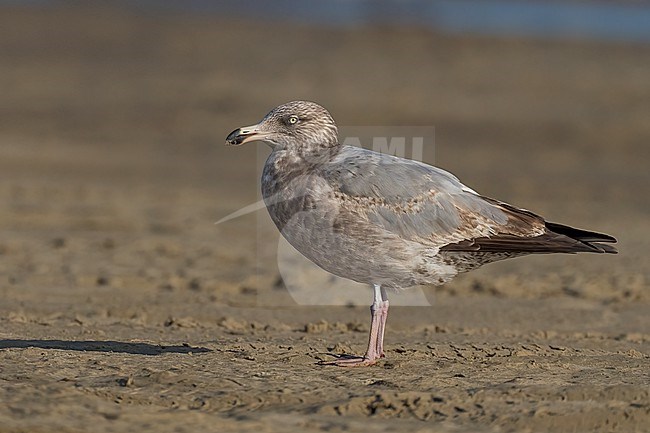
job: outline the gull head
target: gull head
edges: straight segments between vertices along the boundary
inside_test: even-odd
[[[239,128],[230,133],[226,139],[226,145],[233,146],[253,141],[263,141],[275,150],[284,149],[300,153],[317,151],[321,149],[329,149],[338,145],[338,133],[336,125],[330,113],[323,107],[313,102],[307,101],[292,101],[279,106],[270,111],[259,123]]]

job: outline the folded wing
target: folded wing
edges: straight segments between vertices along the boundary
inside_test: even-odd
[[[542,217],[526,210],[482,196],[465,186],[453,175],[443,170],[421,163],[346,145],[326,170],[325,174],[343,211],[361,215],[369,224],[406,239],[448,251],[466,251],[532,253],[571,253],[582,252],[615,253],[617,249],[601,243],[617,242],[611,236],[544,221]]]

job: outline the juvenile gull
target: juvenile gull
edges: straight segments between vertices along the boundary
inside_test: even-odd
[[[383,339],[389,304],[385,289],[401,289],[416,285],[445,283],[461,272],[467,272],[494,261],[536,253],[616,253],[617,249],[604,243],[617,242],[612,236],[548,222],[534,213],[481,195],[464,185],[453,175],[443,170],[423,163],[339,143],[336,124],[328,111],[316,103],[305,101],[294,101],[276,107],[257,124],[237,129],[227,136],[226,145],[239,145],[253,141],[263,141],[273,149],[265,164],[262,176],[262,194],[270,216],[286,240],[301,253],[326,271],[355,281],[372,285],[374,292],[368,349],[363,357],[344,356],[327,363],[342,366],[371,365],[384,356]]]

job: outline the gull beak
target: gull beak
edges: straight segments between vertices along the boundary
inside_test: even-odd
[[[253,125],[239,128],[233,131],[227,136],[226,141],[226,146],[236,146],[241,145],[248,142],[262,140],[268,136],[268,134],[260,131],[259,124]]]

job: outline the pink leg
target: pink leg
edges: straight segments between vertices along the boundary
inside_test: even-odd
[[[380,312],[379,329],[377,341],[377,352],[380,357],[385,357],[383,347],[383,343],[386,323],[388,314],[389,304],[388,300],[384,300],[380,305]]]
[[[378,294],[379,286],[375,286],[376,293],[374,302],[370,309],[371,311],[371,325],[368,346],[366,353],[363,357],[355,356],[343,356],[333,361],[323,362],[324,365],[333,365],[345,367],[364,366],[369,366],[375,364],[378,359],[385,356],[383,349],[383,342],[385,327],[389,306],[388,300],[381,300],[386,295]]]

